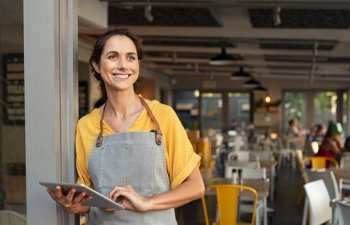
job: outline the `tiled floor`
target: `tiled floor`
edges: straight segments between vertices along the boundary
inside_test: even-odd
[[[278,171],[278,176],[276,181],[276,185],[275,200],[273,203],[269,202],[268,205],[275,210],[273,213],[269,213],[269,225],[301,225],[301,221],[303,206],[303,202],[298,208],[296,205],[296,197],[299,190],[300,181],[300,177],[299,173],[296,169],[294,170],[287,164]],[[204,225],[202,210],[200,201],[194,201],[176,210],[178,222],[178,225]]]

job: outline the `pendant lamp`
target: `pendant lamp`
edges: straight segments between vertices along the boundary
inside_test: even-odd
[[[250,78],[251,76],[251,74],[245,71],[244,72],[244,67],[242,66],[240,66],[239,70],[235,72],[234,71],[231,75],[231,79],[239,79]]]
[[[245,81],[243,86],[249,88],[253,88],[258,86],[259,84],[260,86],[260,82],[253,77],[252,76],[249,80]]]
[[[253,91],[256,92],[267,92],[267,88],[262,86],[260,83],[257,87],[253,88]]]
[[[234,56],[230,55],[226,53],[226,48],[224,47],[221,48],[221,53],[217,55],[210,59],[209,65],[230,65],[234,63],[234,62],[238,60],[238,58]]]

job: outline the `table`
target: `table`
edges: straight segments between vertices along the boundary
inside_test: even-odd
[[[267,199],[269,195],[270,185],[270,179],[243,179],[243,181],[242,185],[250,187],[256,190],[259,198],[263,201],[263,209],[264,225],[268,225],[267,210]],[[217,177],[211,177],[213,178],[204,179],[205,186],[209,185],[216,184],[232,184],[232,179]],[[207,190],[206,195],[213,195],[216,193],[213,191],[208,191]]]
[[[274,197],[275,181],[276,171],[277,161],[273,160],[275,161],[260,161],[260,167],[265,168],[266,168],[267,174],[267,175],[270,179],[270,199],[272,203],[274,201]]]

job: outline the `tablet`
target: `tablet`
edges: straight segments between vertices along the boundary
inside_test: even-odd
[[[69,190],[73,188],[76,189],[77,193],[81,192],[85,192],[88,195],[92,197],[93,198],[89,200],[84,203],[85,205],[90,206],[102,208],[111,208],[119,210],[124,209],[124,207],[116,202],[110,199],[98,192],[83,184],[69,184],[65,183],[45,182],[39,181],[39,185],[40,184],[52,190],[55,190],[56,186],[60,186],[61,187],[64,194],[68,193]]]

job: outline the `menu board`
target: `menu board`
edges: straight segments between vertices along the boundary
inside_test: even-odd
[[[3,112],[4,124],[9,125],[23,125],[25,117],[24,98],[24,58],[23,54],[4,54],[3,57],[3,93]]]
[[[88,104],[89,106],[88,97],[88,85],[87,81],[79,81],[79,118],[87,114],[88,112]]]

